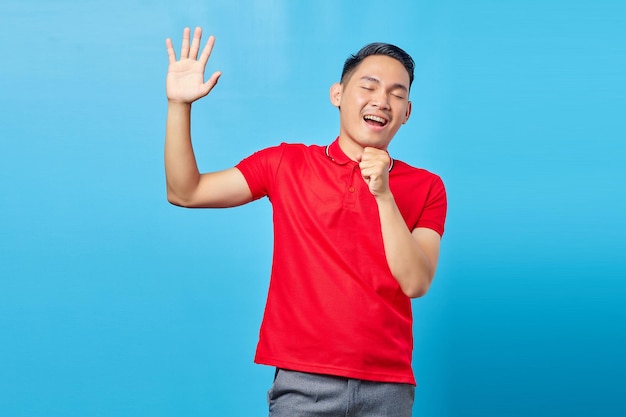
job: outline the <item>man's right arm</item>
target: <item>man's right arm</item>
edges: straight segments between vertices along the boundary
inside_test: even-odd
[[[192,102],[207,95],[216,84],[221,74],[217,71],[204,83],[204,70],[213,46],[214,38],[210,37],[199,58],[198,54],[200,46],[201,29],[196,27],[192,44],[189,42],[190,30],[185,28],[180,60],[177,61],[171,40],[167,39],[166,43],[169,60],[169,66],[166,86],[168,102],[165,148],[165,162],[167,193],[168,200],[173,204],[186,207],[230,207],[243,204],[252,200],[252,195],[245,179],[237,168],[232,168],[221,171],[203,174],[199,173],[191,141],[190,126]]]
[[[201,174],[199,173],[190,137],[190,117],[191,105],[169,102],[168,107],[165,148],[165,163],[167,194],[168,201],[173,204],[185,207],[203,207],[210,208],[239,206],[252,200],[252,195],[243,174],[236,168],[232,168],[221,171]]]

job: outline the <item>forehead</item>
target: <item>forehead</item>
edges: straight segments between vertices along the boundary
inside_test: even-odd
[[[358,80],[364,77],[372,77],[378,79],[380,82],[390,84],[403,84],[408,90],[410,82],[409,73],[401,62],[394,58],[383,55],[374,55],[366,58],[357,66],[351,78]]]

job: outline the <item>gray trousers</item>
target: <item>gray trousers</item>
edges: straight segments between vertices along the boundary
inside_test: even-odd
[[[273,384],[268,393],[269,417],[404,417],[411,417],[415,386],[408,384],[385,383],[366,381],[355,379],[299,372],[280,369],[277,373]]]

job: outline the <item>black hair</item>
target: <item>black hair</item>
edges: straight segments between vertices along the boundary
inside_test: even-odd
[[[369,56],[378,55],[384,55],[395,59],[402,63],[409,75],[410,80],[409,89],[414,79],[414,70],[415,64],[410,55],[400,48],[391,44],[378,42],[369,44],[360,49],[356,54],[350,56],[345,62],[342,73],[341,78],[342,83],[346,82],[363,60]]]

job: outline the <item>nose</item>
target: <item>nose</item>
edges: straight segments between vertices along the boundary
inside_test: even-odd
[[[372,100],[372,104],[378,108],[381,109],[389,109],[389,104],[388,95],[381,89],[380,89],[373,95]]]

